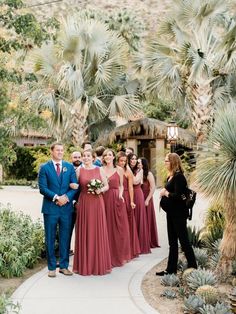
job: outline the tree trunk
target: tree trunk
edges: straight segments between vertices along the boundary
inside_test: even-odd
[[[191,104],[192,104],[191,113],[192,126],[194,130],[197,137],[197,140],[200,144],[204,139],[204,137],[207,133],[208,126],[211,122],[213,117],[212,96],[213,96],[212,89],[209,82],[204,82],[202,83],[197,83],[191,86],[188,92]]]
[[[220,247],[221,257],[218,263],[217,268],[217,272],[222,279],[227,279],[230,275],[232,272],[232,263],[234,259],[235,261],[236,255],[236,209],[235,202],[231,200],[230,204],[226,204],[225,217],[225,227],[222,241]]]
[[[87,104],[84,104],[82,107],[81,104],[78,100],[78,102],[76,102],[73,108],[72,115],[72,122],[73,126],[72,133],[72,140],[74,145],[77,146],[81,146],[84,141],[85,141],[87,136],[86,133],[87,128],[86,123],[88,112]]]

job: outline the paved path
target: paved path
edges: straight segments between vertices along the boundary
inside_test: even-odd
[[[159,313],[149,306],[145,301],[140,288],[143,277],[147,271],[160,262],[167,256],[168,252],[165,217],[164,211],[159,211],[158,200],[158,189],[155,194],[157,222],[161,248],[152,250],[152,254],[142,255],[120,268],[114,268],[111,274],[103,276],[82,276],[75,274],[70,278],[58,273],[56,278],[48,278],[46,268],[25,281],[15,292],[12,297],[21,303],[22,308],[20,314],[50,314],[54,312],[58,314],[138,314],[142,313],[149,314]],[[5,204],[11,202],[13,210],[19,210],[20,209],[26,213],[31,215],[33,219],[40,218],[41,197],[37,191],[28,189],[8,187],[0,191],[0,197],[1,203]],[[203,198],[198,197],[196,205],[194,209],[193,219],[191,223],[198,227],[202,225],[205,210],[208,204]]]

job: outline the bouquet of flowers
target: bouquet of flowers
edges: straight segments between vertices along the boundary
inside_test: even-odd
[[[101,180],[97,179],[93,179],[87,184],[88,190],[89,195],[90,193],[92,194],[96,194],[95,190],[100,189],[104,186]]]

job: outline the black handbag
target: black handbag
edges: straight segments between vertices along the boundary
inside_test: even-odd
[[[195,204],[197,193],[193,190],[187,187],[186,190],[185,194],[182,194],[181,197],[183,201],[185,201],[186,208],[187,208],[189,212],[188,217],[189,220],[193,219],[192,218],[192,212],[194,204]]]

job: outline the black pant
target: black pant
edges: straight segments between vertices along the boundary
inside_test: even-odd
[[[178,253],[178,239],[180,243],[183,251],[187,260],[188,266],[188,268],[192,267],[193,268],[197,268],[197,265],[193,249],[192,248],[189,241],[187,229],[187,219],[183,217],[174,217],[170,215],[167,214],[167,226],[169,246],[169,255],[168,260],[167,269],[166,269],[168,273],[177,273]]]

